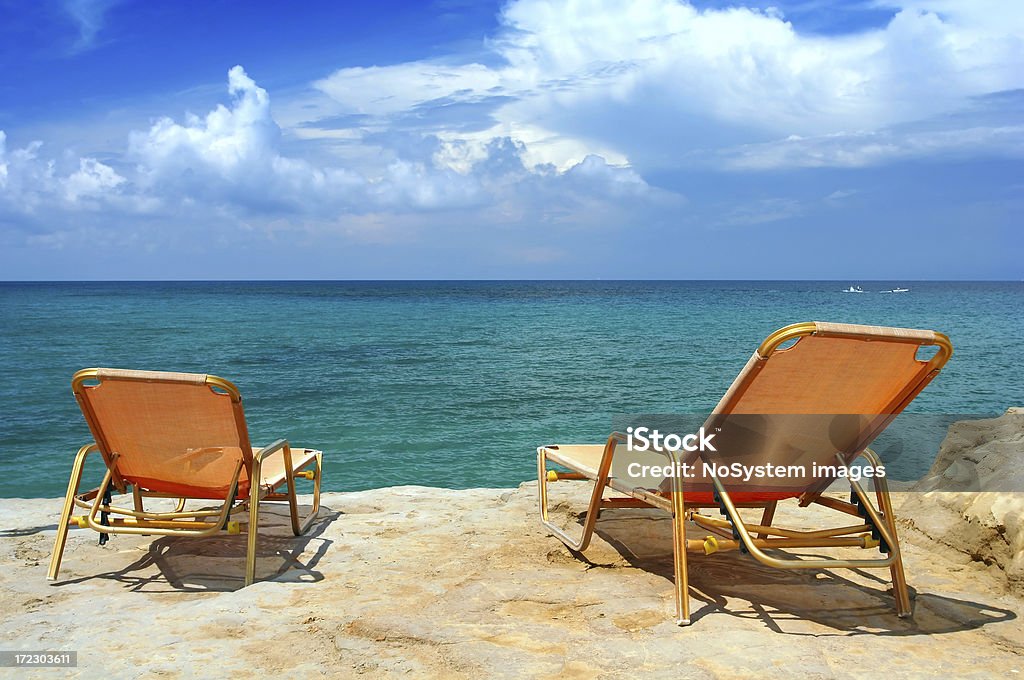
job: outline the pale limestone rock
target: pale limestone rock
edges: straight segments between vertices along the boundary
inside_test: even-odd
[[[1008,588],[1024,592],[1024,409],[1010,408],[1006,414],[994,419],[956,422],[952,425],[927,476],[913,487],[899,513],[903,520],[933,539],[968,555],[973,559],[998,568],[1005,577]]]
[[[100,548],[92,531],[73,531],[59,582],[50,584],[44,579],[60,503],[58,499],[0,500],[0,584],[4,613],[0,620],[0,650],[79,650],[79,677],[240,677],[278,675],[290,677],[567,678],[776,678],[969,677],[1019,677],[1024,670],[1024,625],[1020,595],[1007,591],[993,570],[942,543],[910,530],[902,543],[908,578],[915,595],[913,620],[898,619],[885,587],[888,571],[780,572],[735,553],[691,557],[690,582],[694,624],[684,629],[673,625],[671,526],[664,513],[648,510],[606,510],[586,556],[573,555],[538,522],[535,483],[515,489],[452,490],[412,487],[324,495],[320,519],[304,537],[292,537],[282,508],[270,510],[259,542],[258,583],[241,590],[245,537],[224,535],[201,540],[116,536]],[[588,488],[578,481],[551,485],[555,519],[576,531]],[[817,527],[822,509],[800,510],[791,503],[781,505],[776,517],[794,527]],[[1017,534],[1005,497],[969,505],[969,513],[989,513]],[[65,673],[39,669],[16,677],[63,677]],[[954,528],[936,520],[936,529],[953,545]],[[976,551],[995,536],[978,530]],[[959,510],[948,509],[947,521],[960,521]],[[919,527],[928,515],[913,515]]]

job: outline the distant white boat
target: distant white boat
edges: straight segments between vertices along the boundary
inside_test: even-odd
[[[890,290],[891,293],[904,293],[909,292],[909,288],[897,287]]]
[[[864,293],[865,291],[859,286],[854,287],[852,285],[848,288],[843,290],[842,292],[851,293]]]

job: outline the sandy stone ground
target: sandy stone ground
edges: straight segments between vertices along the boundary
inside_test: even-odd
[[[258,583],[241,590],[245,536],[192,539],[115,536],[101,548],[93,531],[73,530],[58,582],[44,580],[61,501],[40,499],[0,501],[0,578],[4,613],[0,625],[0,650],[78,650],[77,669],[0,670],[4,677],[234,677],[282,672],[291,677],[517,677],[612,678],[631,676],[689,678],[762,677],[862,678],[899,677],[1020,677],[1024,667],[1024,607],[999,570],[939,544],[907,525],[903,531],[905,561],[916,607],[913,619],[897,619],[886,587],[887,571],[779,572],[736,552],[691,558],[692,625],[681,629],[673,624],[671,527],[666,514],[645,510],[605,510],[594,543],[583,558],[571,553],[539,524],[534,483],[515,489],[451,490],[409,487],[324,496],[320,519],[303,538],[292,537],[281,509],[269,513],[259,548]],[[579,482],[562,482],[552,488],[557,517],[567,525],[577,524],[586,489]],[[776,517],[809,527],[827,511],[783,506]]]

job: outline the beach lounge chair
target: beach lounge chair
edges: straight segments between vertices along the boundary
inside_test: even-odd
[[[305,533],[319,511],[322,452],[292,447],[283,439],[261,448],[251,447],[239,391],[231,382],[211,375],[96,368],[76,372],[71,387],[96,442],[82,447],[75,458],[48,573],[50,581],[57,578],[69,528],[75,526],[99,531],[101,544],[109,533],[203,537],[222,532],[241,534],[243,523],[230,519],[234,512],[248,510],[247,545],[244,585],[252,584],[254,577],[260,501],[287,501],[294,535]],[[107,469],[100,487],[85,493],[78,493],[86,458],[98,450]],[[296,479],[313,480],[313,506],[306,518],[300,518],[296,493]],[[177,498],[174,511],[145,509],[146,498]],[[133,508],[113,506],[110,492],[125,493],[131,487]],[[218,501],[219,507],[185,511],[187,500]],[[72,517],[74,506],[88,510],[86,515]]]
[[[653,450],[643,453],[669,465],[670,472],[690,463],[690,473],[665,476],[653,483],[632,477],[622,463],[639,461],[627,445],[630,435],[614,432],[604,445],[551,445],[538,448],[539,499],[542,523],[572,551],[587,549],[602,507],[654,507],[670,512],[673,519],[674,577],[677,625],[689,625],[687,551],[704,554],[737,549],[767,566],[783,569],[889,568],[899,617],[910,616],[911,610],[892,506],[884,477],[874,479],[874,504],[850,466],[861,457],[876,471],[883,462],[867,447],[939,372],[953,351],[948,337],[938,332],[897,328],[813,322],[790,325],[771,334],[751,357],[704,424],[705,431],[719,433],[717,451]],[[580,538],[573,538],[548,517],[548,483],[566,478],[595,481]],[[816,504],[855,518],[853,524],[815,531],[790,530],[772,525],[777,502],[794,498],[800,507]],[[779,463],[798,472],[786,480],[753,477],[746,482],[724,478],[721,467],[738,461],[745,465]],[[805,559],[767,551],[788,548],[877,548],[882,556],[857,559]],[[838,476],[850,478],[850,502],[823,493]],[[761,509],[761,518],[755,522],[741,516],[740,507]],[[708,533],[702,538],[686,538],[687,522]],[[813,465],[833,467],[835,474],[813,474]],[[719,508],[721,517],[700,513],[701,508]],[[792,462],[800,461],[807,474],[801,476]],[[549,461],[570,472],[547,469]],[[918,358],[918,352],[934,354],[929,358]]]

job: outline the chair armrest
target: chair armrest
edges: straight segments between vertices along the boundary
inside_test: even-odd
[[[624,443],[628,441],[627,436],[623,433],[617,431],[613,431],[608,438],[607,443],[610,444],[613,440],[617,442]]]
[[[287,440],[283,439],[279,439],[271,444],[262,448],[254,454],[254,458],[260,461],[279,450],[284,449],[286,450],[286,455],[290,454],[290,446]]]

